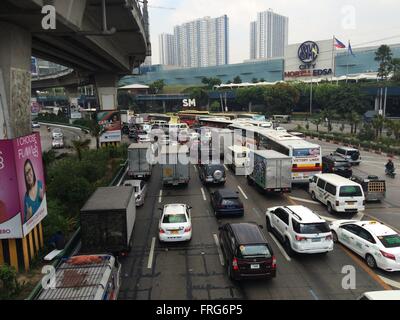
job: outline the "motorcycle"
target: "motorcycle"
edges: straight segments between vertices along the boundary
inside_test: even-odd
[[[385,171],[387,176],[388,176],[393,179],[395,178],[396,174],[394,169],[392,170],[387,170]]]

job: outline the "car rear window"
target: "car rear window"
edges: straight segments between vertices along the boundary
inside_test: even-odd
[[[226,198],[222,200],[221,205],[224,206],[239,206],[240,204],[240,203],[239,199],[235,198]]]
[[[164,215],[163,222],[164,223],[183,223],[187,222],[186,215],[184,214],[171,214],[167,215]]]
[[[271,257],[271,253],[267,245],[242,245],[240,246],[239,247],[239,256],[240,254],[241,258],[258,257],[262,257],[269,258]]]
[[[400,235],[398,234],[394,234],[396,235],[382,236],[378,237],[378,238],[386,248],[395,248],[400,247]]]
[[[362,192],[360,187],[358,186],[342,186],[344,187],[340,187],[340,192],[339,196],[342,197],[360,197],[362,196]]]
[[[224,172],[224,167],[220,165],[211,165],[207,167],[209,168],[208,169],[207,172],[209,173],[213,173],[218,170],[221,170],[219,171]]]
[[[330,231],[329,225],[325,222],[321,223],[315,223],[303,224],[298,222],[293,219],[292,220],[293,228],[296,233],[301,234],[312,234],[325,233],[329,233]]]

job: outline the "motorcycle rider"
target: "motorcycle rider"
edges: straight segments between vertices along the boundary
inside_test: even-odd
[[[391,160],[393,159],[389,159],[386,165],[385,164],[386,172],[386,173],[390,174],[394,173],[395,170],[393,161]]]

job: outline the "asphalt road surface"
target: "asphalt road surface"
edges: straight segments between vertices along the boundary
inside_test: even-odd
[[[379,218],[398,230],[400,226],[400,184],[397,179],[388,182],[388,195],[386,200],[381,203],[368,204],[365,212],[352,216],[330,215],[324,206],[317,202],[313,202],[305,188],[295,188],[291,194],[283,196],[262,194],[254,187],[248,186],[245,177],[233,175],[232,171],[227,171],[227,181],[225,187],[238,191],[245,207],[245,214],[244,218],[218,219],[213,215],[210,203],[210,193],[215,187],[205,187],[199,179],[196,166],[191,165],[191,180],[188,188],[162,188],[160,167],[155,165],[144,207],[138,208],[134,234],[133,247],[128,257],[122,259],[122,287],[119,299],[158,300],[232,299],[283,300],[300,299],[304,300],[357,299],[363,292],[400,288],[400,273],[389,273],[371,269],[359,258],[337,243],[333,252],[323,255],[299,255],[289,258],[279,242],[265,230],[265,212],[267,208],[279,205],[305,205],[330,221],[346,218],[366,220],[372,217]],[[264,226],[264,230],[277,258],[277,278],[267,281],[247,281],[237,282],[229,280],[216,238],[219,225],[231,221],[253,221]],[[158,239],[158,223],[160,215],[158,208],[169,203],[185,203],[193,207],[192,212],[193,235],[192,242],[185,244],[159,244]],[[386,157],[364,153],[362,164],[355,170],[382,175]],[[353,266],[356,271],[356,288],[348,290],[342,288],[343,270],[344,266]],[[337,146],[319,142],[322,146],[324,155],[330,152]]]

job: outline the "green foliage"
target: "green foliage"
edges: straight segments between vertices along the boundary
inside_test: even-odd
[[[239,84],[242,83],[242,80],[240,76],[236,76],[233,80],[234,85],[235,84]]]
[[[14,298],[20,291],[21,287],[17,280],[17,273],[14,267],[12,267],[6,264],[2,264],[4,265],[0,265],[0,300],[6,300]]]
[[[63,123],[68,124],[69,122],[69,118],[62,113],[60,111],[57,115],[53,113],[43,113],[45,114],[39,113],[36,120],[38,121],[44,121],[56,123]]]
[[[208,111],[213,112],[217,112],[221,111],[221,107],[219,102],[217,101],[213,101],[210,106],[210,110]]]
[[[285,83],[280,83],[273,86],[266,86],[264,94],[264,99],[267,109],[267,114],[290,114],[295,104],[298,102],[300,95],[299,91],[296,88]]]
[[[202,87],[195,87],[184,90],[186,91],[184,92],[189,94],[191,99],[196,99],[197,104],[200,106],[202,106],[207,105],[208,101],[208,93],[206,89]]]
[[[206,85],[207,85],[208,89],[212,89],[215,87],[213,86],[218,86],[222,84],[222,81],[218,78],[209,78],[205,77],[202,79],[202,83]]]
[[[391,71],[392,67],[391,61],[392,59],[392,55],[393,55],[389,46],[385,45],[381,45],[375,53],[375,61],[379,61],[378,76],[383,80],[387,80],[388,76]]]
[[[77,119],[73,121],[73,124],[76,125],[84,127],[89,128],[90,124],[91,124],[92,120],[88,119]]]
[[[358,135],[358,138],[362,141],[373,141],[375,137],[375,133],[374,130],[371,125],[367,124],[368,125],[364,125],[364,126],[360,131]]]
[[[91,142],[90,138],[85,140],[72,140],[72,144],[73,148],[76,152],[79,160],[80,162],[82,159],[82,154],[83,150],[88,150]]]
[[[161,79],[154,82],[149,85],[149,92],[152,94],[156,94],[160,93],[163,89],[165,85],[165,81]]]

